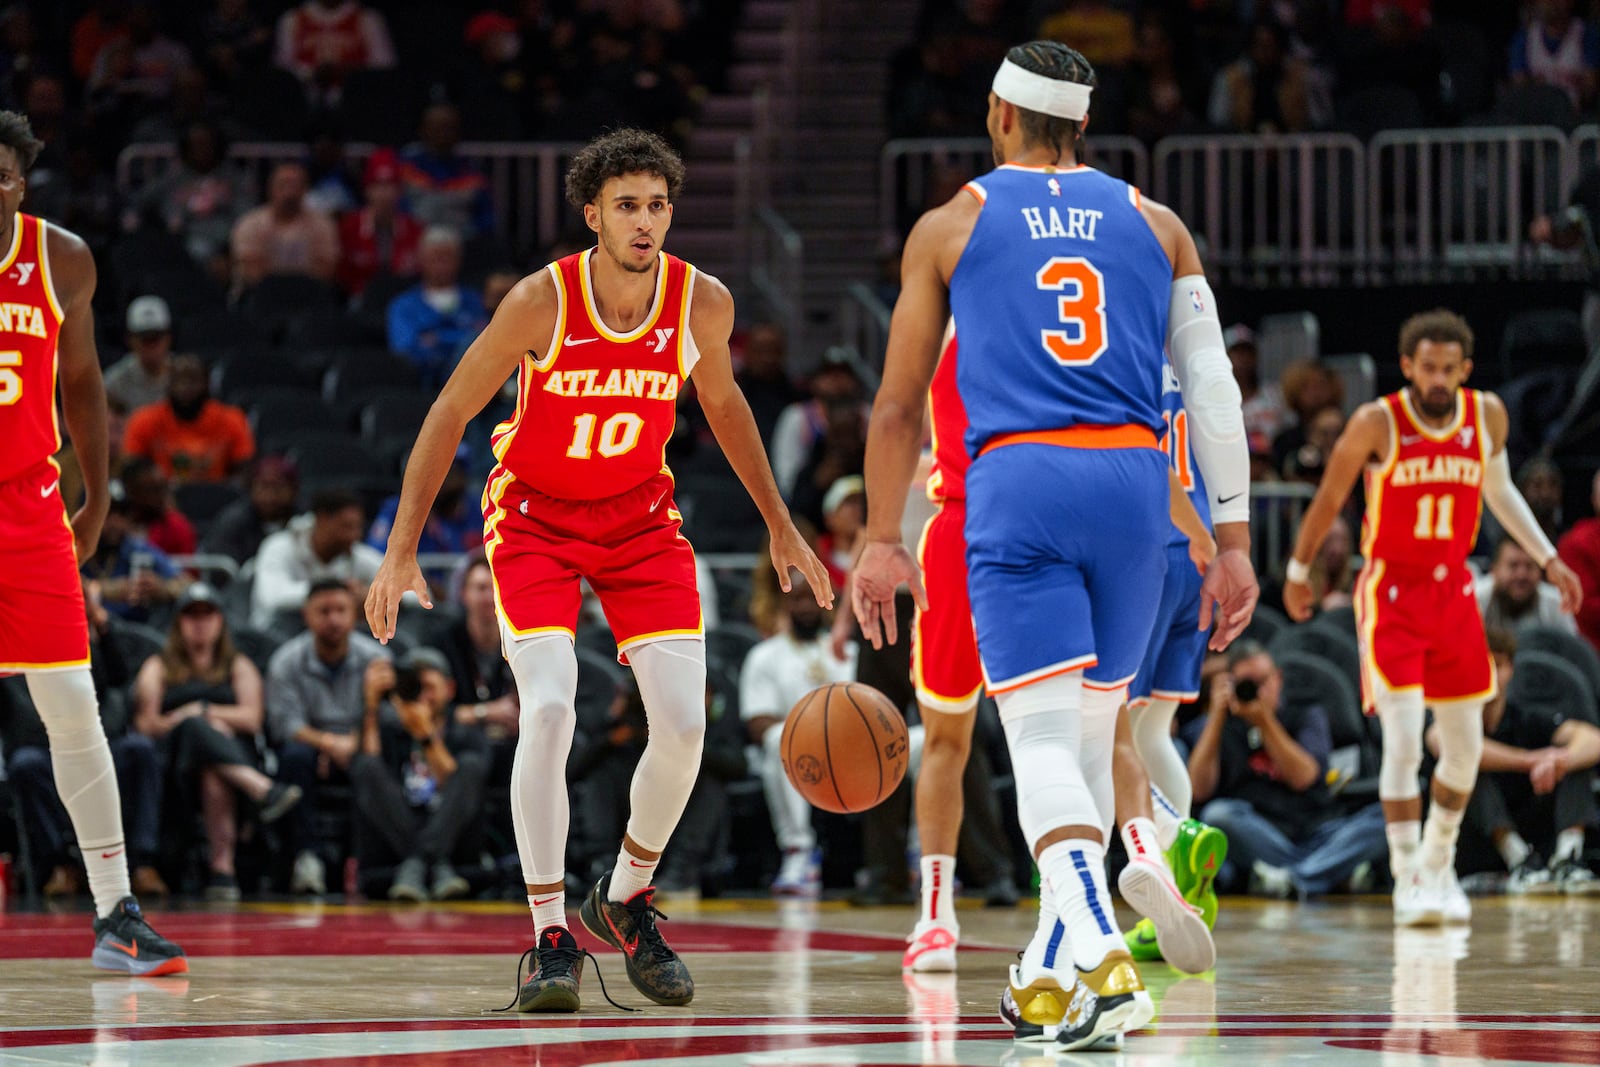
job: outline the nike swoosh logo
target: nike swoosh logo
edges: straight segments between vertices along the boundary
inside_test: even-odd
[[[654,502],[649,509],[650,513],[654,513],[665,500],[667,495],[668,494],[664,494]]]
[[[560,894],[542,900],[538,899],[534,899],[533,903],[536,907],[542,905],[562,899]]]
[[[132,958],[137,959],[139,954],[136,941],[132,941],[129,946],[124,946],[111,941],[109,946],[128,955]]]
[[[109,852],[102,852],[101,857],[103,859],[111,859],[123,853],[124,849],[120,848]]]
[[[594,337],[583,339],[573,339],[569,333],[563,340],[563,347],[568,347],[587,344],[596,342],[599,338]]]
[[[638,868],[646,868],[653,865],[649,863],[639,863],[630,859],[629,862],[631,867]]]
[[[40,491],[41,498],[47,498],[56,489],[59,484],[59,478],[43,488]]]
[[[1218,503],[1221,504],[1226,504],[1244,495],[1243,491],[1227,497],[1219,498]]]

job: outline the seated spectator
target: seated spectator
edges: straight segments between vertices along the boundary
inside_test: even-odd
[[[410,211],[424,226],[449,228],[467,239],[495,233],[494,211],[487,179],[474,165],[456,154],[461,125],[459,110],[450,103],[431,104],[422,114],[419,130],[419,141],[405,148],[401,155],[401,177]]]
[[[382,647],[369,637],[354,632],[358,602],[344,581],[327,577],[313,583],[303,601],[306,631],[286,641],[269,660],[265,694],[268,736],[280,751],[280,781],[298,786],[309,801],[318,783],[348,784],[350,763],[360,748],[360,731],[366,709],[375,709],[393,681]],[[326,860],[335,858],[334,843],[319,839],[310,802],[294,809],[289,828],[294,860],[291,893],[326,894]]]
[[[189,69],[192,62],[188,49],[160,31],[158,14],[154,5],[148,2],[138,2],[129,6],[127,21],[128,37],[132,66],[132,88],[138,98],[144,102],[146,113],[160,109],[171,99],[175,82],[181,73]],[[107,54],[104,49],[96,64]],[[90,81],[95,77],[91,70]]]
[[[91,655],[90,669],[103,727],[107,735],[119,788],[132,891],[142,898],[167,896],[169,890],[157,869],[163,788],[161,761],[156,745],[144,735],[130,730],[123,689],[133,678],[135,666],[126,662],[116,640],[107,640],[122,624],[105,610],[96,582],[83,581]],[[71,858],[73,828],[55,787],[48,738],[21,675],[0,679],[0,747],[5,753],[4,769],[12,784],[19,814],[28,830],[34,871],[51,871],[41,891],[47,899],[79,896],[86,886],[81,864]]]
[[[125,222],[124,229],[133,230],[148,222],[181,237],[191,258],[215,277],[226,282],[231,270],[228,259],[229,241],[236,221],[248,210],[255,197],[255,185],[246,171],[228,158],[228,147],[222,129],[212,121],[189,123],[177,142],[179,167],[141,189]]]
[[[1355,578],[1356,566],[1353,561],[1354,543],[1350,525],[1342,515],[1335,515],[1317,556],[1311,566],[1310,579],[1318,612],[1350,606],[1353,602],[1352,594]]]
[[[740,712],[750,743],[761,748],[760,774],[783,862],[771,890],[778,895],[814,895],[820,889],[820,855],[811,826],[811,807],[789,781],[783,769],[779,748],[784,720],[801,697],[816,687],[832,682],[845,682],[855,679],[857,647],[849,641],[843,658],[834,656],[828,624],[807,583],[796,577],[789,592],[782,595],[779,611],[780,632],[754,646],[747,656],[740,671]]]
[[[283,13],[277,24],[274,64],[298,77],[306,88],[308,99],[315,105],[336,105],[345,78],[352,70],[392,68],[396,63],[395,52],[383,14],[354,0],[307,0]]]
[[[1193,745],[1188,761],[1199,818],[1227,833],[1231,848],[1224,873],[1234,885],[1248,880],[1256,890],[1273,897],[1321,895],[1345,883],[1362,864],[1376,864],[1387,855],[1381,804],[1372,803],[1353,815],[1341,815],[1324,781],[1332,742],[1326,713],[1318,706],[1298,708],[1282,704],[1282,677],[1271,655],[1257,641],[1236,641],[1228,650],[1228,670],[1210,679],[1208,713],[1189,724]]]
[[[1516,484],[1542,530],[1552,543],[1559,544],[1567,531],[1563,510],[1564,494],[1564,477],[1559,466],[1548,458],[1536,455],[1522,464],[1516,475]],[[1504,529],[1492,513],[1485,509],[1481,518],[1474,554],[1487,554],[1506,536]]]
[[[303,796],[299,786],[275,782],[257,767],[254,744],[264,724],[262,677],[252,661],[234,648],[217,594],[205,582],[191,584],[178,600],[164,650],[143,662],[134,684],[134,729],[161,743],[164,759],[191,811],[197,806],[203,820],[208,852],[207,899],[225,901],[239,900],[240,891],[235,868],[235,851],[238,838],[236,794],[257,805],[260,822],[267,824],[285,815]]]
[[[389,899],[407,901],[445,900],[465,896],[471,888],[453,864],[473,859],[489,763],[481,733],[456,723],[453,706],[455,688],[446,658],[434,648],[416,648],[397,665],[379,659],[372,664],[373,687],[386,690],[385,702],[396,712],[393,724],[380,723],[379,706],[369,702],[363,712],[360,748],[348,767],[361,829],[356,836],[362,867],[399,860],[388,893]]]
[[[1510,48],[1509,72],[1513,84],[1542,83],[1562,89],[1571,100],[1574,110],[1585,110],[1595,101],[1600,85],[1600,29],[1574,13],[1575,0],[1541,0],[1531,6],[1531,19],[1513,38]]]
[[[398,158],[390,148],[380,148],[367,158],[363,178],[363,206],[342,216],[339,223],[340,253],[337,281],[350,296],[358,296],[375,274],[386,273],[395,277],[410,277],[418,272],[417,250],[423,228],[401,205]]]
[[[161,402],[168,394],[172,339],[170,310],[165,300],[156,295],[145,295],[130,301],[126,316],[126,335],[129,351],[104,372],[105,393],[130,411]]]
[[[1490,845],[1510,873],[1507,891],[1514,894],[1570,893],[1585,894],[1600,892],[1600,880],[1582,861],[1586,829],[1597,821],[1594,766],[1600,762],[1600,728],[1549,708],[1526,708],[1508,702],[1507,695],[1515,670],[1516,638],[1506,630],[1488,629],[1487,638],[1495,665],[1498,693],[1482,709],[1484,737],[1479,774],[1462,819],[1462,854],[1482,856]],[[1425,736],[1428,750],[1437,759],[1439,746],[1437,726],[1430,725]]]
[[[1477,579],[1475,591],[1485,626],[1514,632],[1522,625],[1553,627],[1575,635],[1577,627],[1573,617],[1562,612],[1560,592],[1555,586],[1542,580],[1542,571],[1537,562],[1511,537],[1505,536],[1496,546],[1489,574]]]
[[[183,354],[172,357],[166,400],[133,411],[124,430],[123,449],[127,456],[148,458],[175,482],[214,482],[228,479],[254,456],[255,444],[245,413],[239,408],[211,397],[205,369],[198,356]]]
[[[421,277],[419,283],[392,299],[387,314],[389,348],[417,363],[424,386],[440,386],[467,345],[475,338],[485,315],[480,294],[460,282],[462,239],[451,230],[435,226],[423,233],[417,253]]]
[[[197,539],[194,527],[174,504],[168,480],[162,470],[149,460],[142,457],[130,457],[122,465],[121,480],[127,495],[129,517],[137,531],[168,556],[188,556],[196,551]]]
[[[830,349],[809,382],[810,399],[793,403],[782,411],[773,430],[770,448],[772,465],[779,489],[786,498],[792,498],[804,469],[812,460],[816,443],[826,435],[829,405],[856,410],[864,435],[866,422],[870,416],[870,405],[864,398],[864,387],[853,366],[838,350]]]
[[[1287,31],[1274,21],[1261,20],[1252,29],[1249,47],[1238,60],[1218,72],[1213,82],[1207,117],[1213,126],[1236,133],[1288,133],[1305,131],[1325,123],[1327,117],[1312,114],[1309,71],[1304,61],[1289,55]]]
[[[252,466],[246,481],[247,497],[227,506],[213,518],[201,543],[201,549],[204,553],[225,555],[241,564],[257,555],[262,542],[266,537],[283,529],[294,516],[299,484],[297,470],[293,462],[282,456],[259,456]]]
[[[1172,28],[1164,17],[1152,12],[1146,12],[1140,17],[1136,32],[1136,47],[1131,68],[1128,115],[1129,133],[1151,145],[1165,136],[1197,133],[1200,129],[1199,104],[1205,98],[1191,50],[1181,50],[1174,41]]]
[[[439,635],[435,643],[449,663],[456,696],[455,716],[458,722],[479,727],[492,743],[515,740],[519,726],[519,701],[514,678],[503,653],[494,585],[486,555],[481,547],[471,553],[460,578],[457,600],[462,613]]]
[[[1288,467],[1289,458],[1308,442],[1308,427],[1316,414],[1329,407],[1343,409],[1344,389],[1342,380],[1330,370],[1314,360],[1304,359],[1288,365],[1281,377],[1282,394],[1291,417],[1285,427],[1273,438],[1272,452],[1275,469],[1281,472]]]
[[[310,514],[296,517],[283,529],[265,538],[257,556],[256,574],[252,592],[252,625],[265,629],[279,611],[296,611],[303,607],[312,588],[327,579],[342,583],[361,601],[382,560],[382,554],[360,542],[364,516],[360,498],[345,489],[320,490],[311,500]]]
[[[110,482],[108,512],[96,552],[79,566],[82,576],[98,584],[102,601],[107,611],[125,621],[144,622],[150,619],[153,608],[163,610],[175,600],[186,584],[167,555],[139,534],[131,516],[127,491],[119,479]]]
[[[94,0],[87,11],[73,23],[70,38],[70,70],[78,81],[86,81],[89,77],[96,59],[105,46],[114,41],[126,39],[128,35],[127,10],[123,0]]]
[[[1558,540],[1558,555],[1578,576],[1582,584],[1583,600],[1575,621],[1580,632],[1596,649],[1600,651],[1600,471],[1597,471],[1591,483],[1591,503],[1597,517],[1580,520]]]
[[[1244,324],[1235,324],[1224,331],[1224,340],[1235,380],[1241,389],[1245,425],[1252,453],[1265,454],[1270,453],[1272,441],[1289,420],[1283,395],[1277,382],[1260,382],[1258,367],[1258,352],[1254,332]]]
[[[741,367],[736,377],[765,443],[770,447],[778,419],[787,407],[804,399],[804,394],[790,379],[786,363],[786,339],[781,327],[769,322],[758,322],[746,334]]]
[[[1304,443],[1284,457],[1282,474],[1285,481],[1299,481],[1315,485],[1319,483],[1333,449],[1344,427],[1345,419],[1342,411],[1338,406],[1330,405],[1313,414],[1305,426]]]
[[[468,463],[469,452],[465,445],[459,447],[431,507],[420,534],[417,553],[460,554],[481,547],[484,541],[482,512],[477,501],[467,495]],[[369,528],[366,543],[381,553],[386,550],[389,536],[398,509],[400,496],[396,494],[385,500]]]
[[[345,143],[335,125],[327,121],[318,123],[308,140],[306,160],[307,176],[307,191],[305,201],[307,208],[337,220],[340,216],[357,208],[360,199],[358,182],[346,153]]]
[[[824,531],[818,538],[818,554],[826,567],[834,590],[843,590],[865,532],[865,485],[862,476],[853,474],[838,478],[828,490],[822,501]]]
[[[266,203],[245,213],[234,225],[231,238],[235,284],[245,289],[269,275],[298,275],[331,282],[339,260],[338,228],[328,215],[310,208],[305,201],[309,178],[303,163],[285,161],[276,165],[270,175]]]
[[[29,212],[48,219],[83,238],[97,258],[108,254],[121,231],[121,193],[102,161],[97,145],[84,133],[70,134],[65,147],[65,165],[56,172],[30,172],[27,194]]]

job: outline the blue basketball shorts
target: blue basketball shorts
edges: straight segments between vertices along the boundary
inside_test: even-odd
[[[1187,541],[1180,541],[1167,547],[1167,572],[1148,652],[1130,688],[1129,703],[1154,697],[1186,702],[1198,697],[1200,676],[1210,632],[1198,628],[1202,579],[1189,558]]]

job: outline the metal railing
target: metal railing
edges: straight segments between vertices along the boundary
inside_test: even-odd
[[[1251,504],[1251,555],[1257,574],[1270,574],[1286,559],[1293,546],[1294,538],[1304,513],[1315,493],[1316,486],[1297,482],[1253,482],[1250,487]]]
[[[839,316],[841,331],[841,344],[856,351],[874,372],[880,372],[883,364],[892,312],[869,286],[859,282],[849,285],[840,303]]]
[[[563,228],[563,215],[566,209],[562,184],[565,162],[583,146],[572,142],[464,142],[458,146],[457,154],[477,167],[487,178],[502,238],[518,251],[530,251],[555,241]],[[126,195],[170,171],[178,161],[172,144],[150,143],[129,145],[117,157],[117,184]],[[305,145],[297,142],[241,142],[229,146],[229,159],[246,168],[262,190],[271,167],[281,161],[305,159]],[[379,146],[358,142],[345,145],[346,158],[359,164]]]
[[[767,205],[756,208],[752,229],[750,281],[755,290],[767,303],[774,317],[783,328],[790,351],[805,352],[803,289],[803,242],[798,232],[780,215]]]

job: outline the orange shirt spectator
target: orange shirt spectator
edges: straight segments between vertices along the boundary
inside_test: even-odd
[[[183,354],[172,359],[168,399],[135,411],[127,421],[123,444],[125,455],[149,458],[171,479],[177,482],[221,481],[254,457],[255,443],[243,410],[211,398],[207,393],[204,368],[197,357]]]

